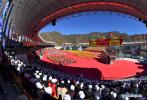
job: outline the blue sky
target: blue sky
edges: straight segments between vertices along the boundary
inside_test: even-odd
[[[141,22],[132,18],[121,16],[116,15],[111,14],[113,15],[88,15],[75,17],[58,21],[55,26],[48,25],[41,29],[40,32],[48,32],[57,31],[62,33],[63,34],[84,34],[92,32],[103,32],[118,31],[122,33],[126,33],[130,35],[133,34],[147,34],[147,27]]]

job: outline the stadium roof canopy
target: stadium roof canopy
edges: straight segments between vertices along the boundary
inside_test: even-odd
[[[38,40],[40,39],[36,38],[38,31],[43,27],[54,20],[57,19],[73,14],[90,11],[111,11],[118,12],[134,16],[145,21],[147,21],[147,0],[13,0],[13,8],[11,12],[12,18],[12,23],[14,28],[17,33],[22,34],[34,40]]]

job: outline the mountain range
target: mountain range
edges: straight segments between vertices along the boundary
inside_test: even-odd
[[[93,32],[85,34],[75,34],[65,35],[59,32],[55,31],[52,32],[40,33],[39,34],[42,38],[43,39],[47,42],[55,42],[60,45],[64,43],[71,43],[76,44],[78,43],[89,42],[89,40],[93,40],[99,38],[105,38],[110,37],[110,33],[113,33],[113,36],[116,37],[123,37],[124,41],[131,41],[133,40],[132,36],[128,35],[125,33],[121,33],[116,31],[103,33],[101,32]]]

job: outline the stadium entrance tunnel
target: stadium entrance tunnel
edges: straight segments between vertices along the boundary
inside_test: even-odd
[[[122,13],[133,16],[137,18],[144,23],[146,23],[147,19],[147,6],[146,8],[147,1],[132,1],[116,0],[118,1],[110,0],[103,0],[99,1],[91,0],[78,0],[74,1],[72,0],[68,1],[64,0],[58,1],[48,1],[44,0],[38,1],[32,0],[26,3],[25,4],[25,0],[16,0],[14,2],[13,0],[14,8],[15,9],[11,11],[15,14],[11,14],[14,15],[12,19],[12,23],[17,33],[22,34],[36,41],[43,41],[39,38],[38,34],[39,30],[43,27],[49,23],[54,22],[59,19],[69,15],[85,12],[92,11],[111,11],[115,12]],[[20,18],[20,15],[24,15],[22,16]],[[32,7],[31,8],[31,9],[28,8]]]

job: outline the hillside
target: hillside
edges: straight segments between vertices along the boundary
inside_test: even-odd
[[[86,34],[79,34],[63,35],[62,33],[54,31],[55,32],[40,33],[39,33],[42,38],[46,41],[53,41],[57,43],[58,44],[62,44],[66,42],[76,44],[82,42],[89,42],[89,40],[100,38],[108,37],[110,36],[110,32],[105,33],[97,32],[93,32]],[[114,35],[115,36],[120,37],[120,36],[124,38],[125,41],[131,41],[132,39],[131,37],[124,33],[114,32],[113,31]]]

